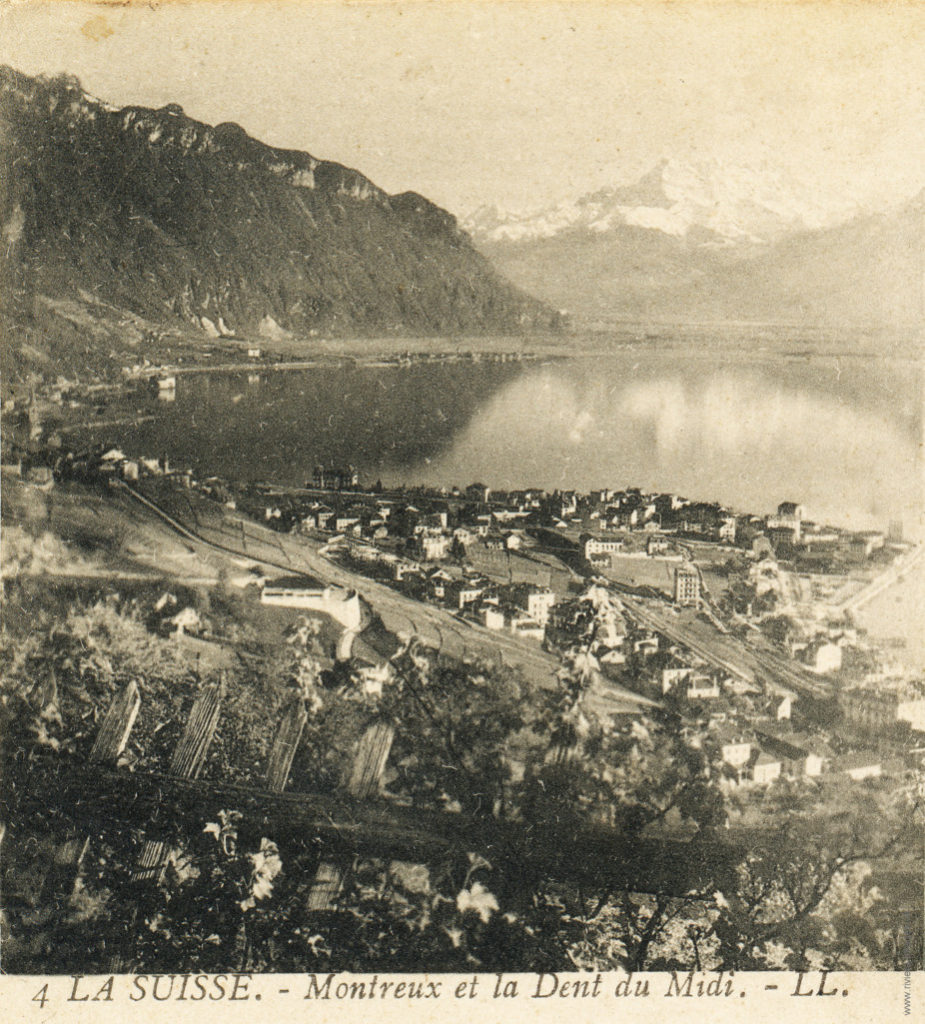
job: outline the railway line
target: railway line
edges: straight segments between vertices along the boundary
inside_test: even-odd
[[[276,570],[318,579],[357,591],[376,610],[386,629],[405,640],[414,635],[427,645],[457,658],[480,658],[490,663],[499,661],[522,672],[539,686],[555,686],[560,664],[557,658],[531,642],[500,631],[490,631],[476,623],[463,622],[444,609],[409,598],[387,586],[344,567],[323,555],[320,548],[304,538],[294,539],[242,517],[232,517],[240,532],[233,528],[226,532],[201,525],[191,503],[189,509],[196,527],[184,523],[175,512],[168,512],[163,505],[123,482],[123,489],[187,540]],[[763,682],[784,692],[822,701],[832,698],[831,687],[779,656],[725,634],[704,635],[654,609],[641,594],[631,594],[621,589],[620,597],[630,614],[642,625],[687,648],[708,663],[753,686]],[[205,536],[204,531],[219,532],[220,540]],[[279,557],[270,557],[268,550],[279,551]]]
[[[558,659],[535,643],[498,631],[490,631],[476,623],[464,623],[445,610],[404,596],[386,585],[353,572],[322,555],[319,549],[303,538],[296,541],[249,520],[238,519],[242,532],[219,533],[220,539],[206,536],[204,531],[217,532],[208,527],[187,525],[175,512],[168,512],[163,505],[126,484],[121,487],[148,511],[190,542],[203,545],[216,551],[288,574],[296,574],[356,590],[378,614],[387,630],[404,639],[415,636],[427,645],[460,659],[479,658],[492,664],[499,661],[522,672],[536,684],[547,687],[554,685],[560,665]],[[274,558],[260,545],[274,548],[280,555]]]
[[[648,628],[687,648],[710,664],[751,685],[763,682],[786,693],[809,697],[817,701],[824,701],[832,698],[834,694],[830,685],[791,664],[782,657],[729,635],[717,635],[714,640],[694,632],[683,624],[672,620],[643,604],[640,598],[621,593],[621,599],[631,615]]]

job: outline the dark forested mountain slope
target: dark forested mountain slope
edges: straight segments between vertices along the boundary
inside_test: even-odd
[[[502,332],[549,323],[550,311],[503,280],[458,227],[454,217],[417,194],[388,195],[357,171],[300,152],[276,149],[260,143],[235,124],[208,125],[192,120],[177,106],[115,109],[85,94],[74,78],[37,79],[0,67],[0,156],[2,160],[2,252],[7,316],[29,319],[48,298],[105,302],[155,322],[184,322],[213,333],[390,333]]]

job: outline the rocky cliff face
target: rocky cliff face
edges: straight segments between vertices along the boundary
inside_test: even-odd
[[[3,162],[2,220],[5,305],[15,316],[32,316],[39,300],[93,298],[155,322],[181,322],[211,334],[403,333],[506,332],[550,323],[550,311],[498,276],[449,214],[415,193],[390,196],[355,170],[302,153],[264,146],[235,124],[205,125],[186,116],[180,107],[116,109],[85,94],[74,78],[34,79],[4,67],[0,71],[0,156]]]

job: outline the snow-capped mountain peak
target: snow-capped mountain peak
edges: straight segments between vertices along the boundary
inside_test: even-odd
[[[715,160],[691,164],[665,158],[633,184],[604,188],[574,200],[526,213],[503,212],[496,207],[482,207],[465,220],[462,225],[479,241],[503,243],[553,237],[565,231],[578,229],[600,234],[626,227],[647,229],[682,238],[696,227],[727,241],[769,242],[788,232],[817,229],[835,224],[859,212],[856,205],[842,196],[821,195],[812,182],[799,182],[773,167],[723,164]]]

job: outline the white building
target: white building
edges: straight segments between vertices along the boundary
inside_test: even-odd
[[[775,529],[790,531],[793,543],[797,544],[801,541],[802,529],[802,522],[804,515],[803,505],[791,502],[783,502],[778,507],[776,515],[768,517],[767,524],[768,530]]]
[[[350,591],[334,586],[319,587],[309,581],[296,578],[287,578],[266,582],[261,593],[262,604],[301,609],[327,615],[341,624],[346,629],[357,629],[363,620],[359,596],[356,591]]]
[[[633,646],[633,651],[643,657],[646,657],[657,654],[659,649],[659,641],[657,636],[645,636],[634,641]]]
[[[667,539],[664,536],[654,535],[648,539],[646,547],[646,552],[648,556],[652,557],[665,554],[668,552],[669,547]]]
[[[683,566],[676,569],[674,573],[674,600],[676,604],[683,606],[697,605],[700,600],[700,577],[698,571],[692,567]]]
[[[602,555],[610,555],[621,552],[624,545],[622,539],[605,539],[598,537],[589,536],[584,539],[584,546],[583,551],[584,557],[587,561],[591,561]]]
[[[914,695],[898,701],[897,708],[897,720],[907,722],[914,731],[925,732],[925,699],[920,695]]]
[[[549,589],[538,589],[528,588],[519,596],[518,605],[524,609],[529,617],[544,627],[548,622],[551,610],[557,601],[557,595]]]
[[[662,670],[661,679],[661,689],[663,694],[667,694],[680,684],[684,684],[688,682],[692,676],[693,670],[688,667],[681,667],[679,668],[667,668]]]
[[[508,625],[509,631],[516,636],[528,637],[539,640],[543,640],[545,633],[545,629],[543,625],[533,618],[527,615],[516,615],[510,618]]]
[[[476,601],[482,595],[484,588],[473,584],[474,585],[462,585],[456,592],[457,606],[460,611]]]
[[[804,652],[804,660],[808,667],[813,671],[819,674],[825,674],[840,671],[842,664],[842,649],[838,644],[827,642],[809,645]]]
[[[721,695],[720,687],[717,681],[705,675],[697,674],[693,674],[688,682],[686,693],[687,698],[691,700],[704,699],[718,699]]]
[[[479,610],[479,618],[481,622],[487,629],[494,630],[500,630],[504,629],[505,623],[505,615],[497,605],[485,604]]]
[[[736,539],[736,520],[735,516],[724,516],[721,521],[718,532],[719,541],[734,544]]]
[[[426,561],[434,561],[443,559],[447,556],[451,541],[449,536],[439,533],[424,532],[417,536],[415,542],[418,555]]]
[[[782,767],[781,761],[777,758],[761,750],[752,768],[752,779],[755,784],[768,784],[777,778],[781,775]]]
[[[752,743],[745,738],[733,737],[721,740],[720,749],[722,760],[732,767],[739,769],[747,765],[751,758],[752,750]]]
[[[175,637],[179,637],[185,634],[197,634],[202,628],[202,622],[196,610],[191,607],[185,607],[170,619],[170,624],[174,626],[174,633]]]

